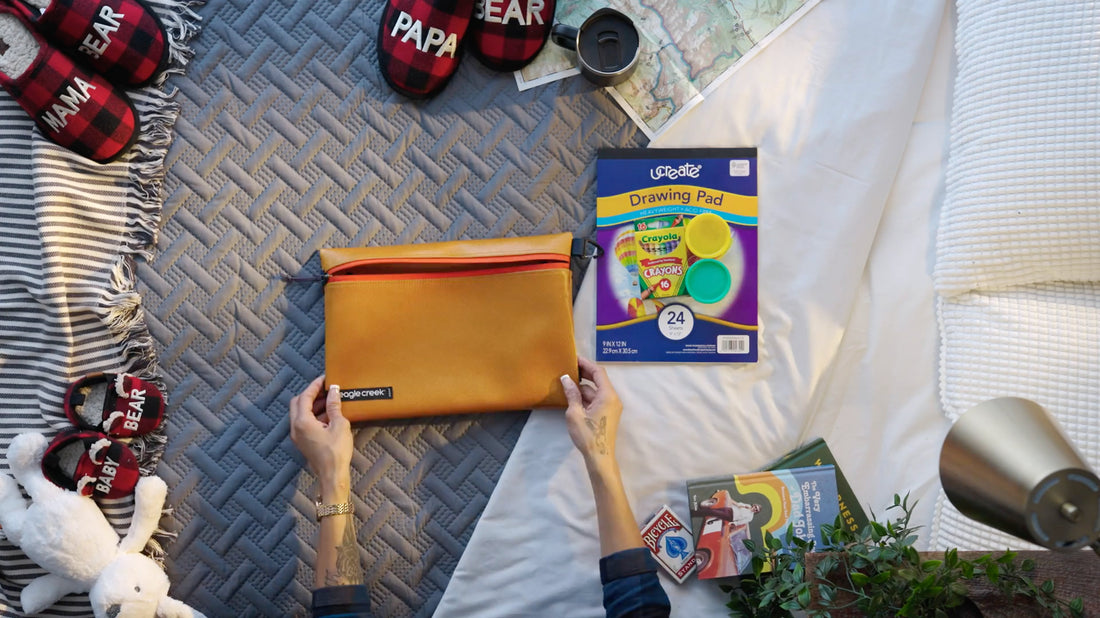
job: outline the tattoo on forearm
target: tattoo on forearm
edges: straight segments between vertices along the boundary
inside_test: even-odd
[[[600,454],[607,454],[607,445],[606,441],[607,431],[607,417],[601,417],[598,423],[589,417],[585,419],[587,424],[594,435],[596,446]]]
[[[336,560],[335,569],[326,574],[326,585],[331,586],[363,584],[363,573],[359,557],[354,518],[348,517],[344,530],[343,540],[340,545],[336,547]]]

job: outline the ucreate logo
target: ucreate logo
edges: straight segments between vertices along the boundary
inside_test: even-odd
[[[685,162],[678,166],[664,165],[658,166],[651,168],[650,173],[651,179],[656,180],[666,178],[670,180],[675,180],[682,177],[697,178],[701,172],[702,164],[694,164]]]
[[[393,399],[393,387],[373,387],[350,389],[341,390],[341,401],[348,401],[388,400]]]

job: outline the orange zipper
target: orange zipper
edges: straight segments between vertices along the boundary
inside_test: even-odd
[[[349,261],[332,268],[328,273],[328,281],[360,280],[422,279],[462,277],[563,268],[567,268],[570,262],[570,257],[556,253],[535,254],[502,256],[421,258],[380,258]],[[358,268],[374,266],[417,266],[450,265],[480,267],[460,270],[413,272],[340,274]]]
[[[550,263],[539,263],[518,266],[460,271],[451,271],[431,273],[368,274],[344,275],[336,275],[328,277],[330,282],[348,281],[412,280],[423,279],[435,279],[467,277],[542,270],[561,269],[563,265]]]

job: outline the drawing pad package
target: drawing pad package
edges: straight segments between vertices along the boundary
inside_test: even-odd
[[[713,149],[600,149],[597,164],[597,240],[611,251],[597,263],[596,322],[596,358],[601,361],[668,362],[754,362],[758,359],[757,278],[757,164],[755,148]]]

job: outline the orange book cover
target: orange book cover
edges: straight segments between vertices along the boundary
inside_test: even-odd
[[[701,579],[709,579],[740,576],[752,572],[751,554],[743,542],[750,539],[759,547],[763,547],[765,532],[781,539],[790,525],[798,538],[814,541],[817,548],[822,545],[822,524],[834,524],[839,513],[834,467],[830,465],[748,473],[688,481],[687,486],[691,525],[694,538],[697,576]]]

